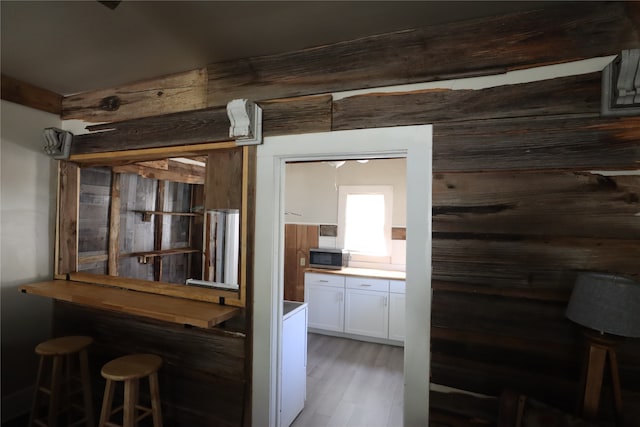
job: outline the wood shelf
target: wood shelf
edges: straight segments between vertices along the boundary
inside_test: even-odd
[[[203,213],[189,212],[175,212],[159,211],[137,210],[132,211],[134,212],[142,214],[142,220],[145,222],[149,222],[152,215],[158,215],[179,216],[194,217],[199,216],[203,216]]]
[[[144,264],[148,263],[149,258],[179,254],[198,253],[203,252],[199,249],[193,248],[174,248],[172,249],[159,250],[151,251],[133,252],[129,253],[123,253],[119,255],[120,258],[135,257],[139,257],[139,262]]]
[[[204,328],[211,328],[239,314],[241,309],[235,307],[206,302],[111,287],[82,282],[78,282],[63,280],[53,280],[20,286],[19,290],[24,293],[38,295],[100,309],[140,316],[173,323]]]

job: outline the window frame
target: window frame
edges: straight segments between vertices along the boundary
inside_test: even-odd
[[[337,244],[339,248],[350,249],[345,247],[346,221],[346,200],[349,195],[368,194],[383,195],[385,207],[385,219],[383,231],[385,244],[387,249],[387,255],[367,255],[351,251],[350,260],[354,262],[377,263],[382,263],[387,264],[391,262],[392,254],[392,229],[393,207],[393,191],[394,189],[392,185],[340,185],[338,188],[338,225]]]

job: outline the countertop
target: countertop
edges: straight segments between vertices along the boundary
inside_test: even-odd
[[[403,271],[370,269],[361,268],[348,267],[337,270],[314,268],[309,268],[304,271],[325,274],[332,274],[348,276],[366,277],[399,280],[406,280],[406,273]]]

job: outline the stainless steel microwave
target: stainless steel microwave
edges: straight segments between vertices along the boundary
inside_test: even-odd
[[[323,248],[310,248],[309,267],[329,269],[340,269],[348,265],[349,257],[349,252],[343,249]]]

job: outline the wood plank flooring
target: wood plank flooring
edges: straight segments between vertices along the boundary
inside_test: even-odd
[[[356,427],[360,426],[375,427],[401,427],[403,406],[403,368],[404,348],[358,341],[309,333],[308,338],[307,379],[307,393],[305,407],[291,427]]]

